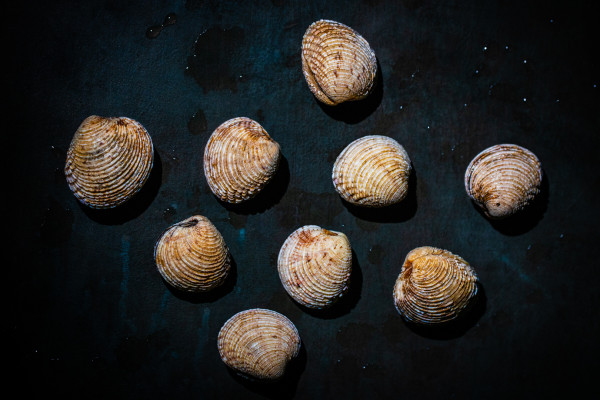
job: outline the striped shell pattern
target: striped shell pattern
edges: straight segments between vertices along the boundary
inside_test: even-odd
[[[352,28],[338,22],[327,20],[320,20],[310,24],[303,37],[301,54],[303,74],[311,91],[318,100],[327,105],[335,105],[349,101],[361,100],[369,95],[373,87],[377,71],[377,63],[375,54],[366,40]]]
[[[150,135],[140,123],[127,117],[103,117],[92,115],[85,119],[78,128],[74,135],[67,153],[66,164],[64,170],[69,187],[79,201],[89,207],[96,209],[105,209],[117,207],[132,198],[143,187],[149,176],[154,162],[154,150]]]
[[[281,156],[279,144],[273,140],[258,122],[244,117],[239,117],[227,121],[220,125],[211,135],[205,148],[204,157],[204,172],[209,186],[214,195],[222,201],[229,203],[240,203],[257,195],[267,184],[275,174],[278,168]]]
[[[272,310],[256,308],[240,312],[232,316],[222,327],[218,335],[218,351],[223,362],[229,367],[246,377],[270,381],[280,379],[284,374],[288,363],[299,354],[301,343],[300,337],[294,324],[285,316]]]
[[[472,267],[462,258],[446,250],[432,247],[419,247],[408,253],[394,287],[393,295],[396,308],[405,320],[419,325],[433,325],[445,323],[454,320],[472,305],[478,291],[478,279]]]
[[[348,238],[341,232],[330,231],[314,225],[307,225],[296,230],[287,238],[280,250],[278,258],[278,271],[280,279],[286,292],[297,302],[303,306],[314,309],[323,309],[331,306],[341,298],[348,291],[352,265],[352,253]]]
[[[484,212],[490,219],[502,219],[513,215],[522,210],[531,203],[539,193],[542,179],[542,170],[540,160],[530,151],[520,146],[512,144],[500,144],[485,149],[472,160],[465,173],[464,183],[467,194]]]
[[[349,144],[340,154],[335,161],[332,173],[332,178],[335,189],[344,200],[355,205],[369,207],[381,207],[399,203],[407,196],[409,179],[412,167],[409,157],[403,146],[390,137],[378,135],[370,135],[358,139]]]
[[[228,248],[221,234],[208,218],[200,215],[195,215],[173,225],[167,229],[156,244],[154,252],[155,262],[159,272],[165,281],[173,287],[181,291],[191,293],[205,292],[222,285],[227,277],[231,267],[231,261]]]

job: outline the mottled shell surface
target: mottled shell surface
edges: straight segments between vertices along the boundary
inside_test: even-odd
[[[240,203],[257,195],[272,178],[278,169],[281,155],[279,144],[271,138],[259,123],[249,118],[239,117],[227,121],[220,125],[211,135],[205,148],[204,157],[204,172],[211,191],[221,200],[228,203]]]
[[[227,277],[231,267],[231,261],[228,248],[221,234],[208,218],[197,214],[169,227],[160,238],[155,246],[154,255],[156,265],[164,280],[173,287],[179,290],[190,293],[206,292],[222,285]]]
[[[487,216],[493,219],[500,219],[508,217],[520,211],[532,202],[539,192],[542,179],[542,170],[540,160],[530,151],[520,146],[512,144],[501,144],[487,148],[476,156],[469,165],[466,171],[464,181],[467,194],[484,212]]]
[[[338,22],[327,20],[320,20],[311,24],[303,36],[301,54],[303,73],[311,91],[318,100],[327,105],[335,105],[349,101],[360,100],[368,96],[373,87],[377,71],[377,63],[375,54],[368,43],[361,35],[351,28]]]
[[[395,284],[393,296],[396,308],[403,318],[415,324],[428,325],[434,325],[452,321],[471,305],[478,292],[478,279],[472,267],[462,258],[446,250],[432,247],[419,247],[408,253],[400,274]]]
[[[390,137],[377,135],[361,137],[349,144],[340,154],[335,161],[332,173],[332,178],[335,189],[342,198],[351,204],[368,207],[381,207],[395,204],[403,200],[407,196],[409,179],[412,167],[409,157],[403,146]]]
[[[125,117],[102,117],[94,115],[85,119],[78,128],[74,135],[67,153],[66,164],[64,170],[69,187],[79,201],[89,207],[97,209],[106,209],[118,206],[130,199],[141,189],[149,177],[154,162],[154,152],[151,137],[144,127],[138,121]]]
[[[295,326],[288,318],[281,314],[271,310],[257,308],[240,312],[231,317],[221,328],[218,337],[218,349],[221,358],[226,365],[244,376],[264,380],[277,380],[283,376],[289,362],[299,354],[301,343],[300,337]]]
[[[348,238],[341,232],[330,231],[314,225],[307,225],[296,230],[287,238],[280,250],[278,258],[278,271],[280,279],[286,292],[297,302],[306,307],[314,309],[321,309],[329,307],[341,298],[348,289],[352,267],[352,255],[351,248]]]

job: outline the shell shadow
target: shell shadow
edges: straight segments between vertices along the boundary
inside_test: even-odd
[[[217,198],[217,200],[223,207],[229,211],[244,215],[255,214],[263,212],[279,203],[287,190],[290,180],[290,173],[288,161],[282,153],[276,174],[266,186],[254,197],[248,200],[238,204],[233,204],[225,202]]]
[[[94,209],[87,206],[78,201],[78,204],[84,213],[92,220],[104,225],[118,225],[134,219],[141,215],[150,205],[156,197],[162,183],[162,161],[159,153],[155,147],[153,166],[147,181],[137,194],[126,202],[114,208],[108,209]]]
[[[417,200],[417,175],[414,167],[412,167],[410,172],[407,195],[405,199],[398,203],[390,206],[374,208],[355,205],[341,199],[342,203],[351,214],[357,218],[373,222],[386,223],[384,222],[394,223],[407,221],[415,215],[418,207]]]
[[[285,373],[279,380],[273,381],[264,381],[253,378],[227,367],[227,371],[234,380],[251,391],[270,399],[292,399],[295,395],[300,377],[306,368],[307,356],[305,343],[301,340],[301,345],[298,355],[288,363]]]
[[[163,279],[163,283],[174,296],[180,299],[194,304],[209,303],[213,303],[231,292],[234,288],[237,282],[237,265],[230,252],[230,259],[231,265],[229,273],[222,285],[207,292],[191,293],[183,291],[173,287]]]
[[[347,102],[332,106],[322,103],[315,97],[315,101],[326,114],[335,120],[342,121],[349,124],[355,124],[361,122],[374,112],[380,105],[383,98],[384,85],[383,84],[383,76],[379,60],[377,60],[377,70],[373,87],[371,92],[368,96],[361,100]]]
[[[402,320],[410,330],[421,336],[438,340],[450,340],[462,336],[478,322],[485,312],[487,304],[487,299],[483,285],[478,281],[478,291],[470,307],[462,312],[457,318],[449,322],[433,326],[426,326],[413,323],[404,319]]]
[[[352,250],[352,270],[349,283],[349,287],[347,291],[336,303],[325,309],[314,309],[306,307],[294,301],[293,303],[297,306],[304,312],[312,316],[322,319],[334,319],[347,314],[352,311],[360,299],[362,290],[363,280],[363,276],[361,268],[354,250]]]
[[[476,203],[472,201],[473,206],[483,217],[487,219],[492,227],[499,232],[508,236],[516,236],[527,232],[534,228],[543,217],[547,209],[549,200],[549,181],[547,173],[543,169],[542,180],[540,186],[540,192],[533,201],[533,202],[521,211],[507,218],[496,220],[488,218],[483,211]]]

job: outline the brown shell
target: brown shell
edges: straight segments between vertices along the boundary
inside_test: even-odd
[[[487,148],[476,156],[469,165],[465,174],[465,188],[468,195],[484,212],[487,216],[493,219],[499,219],[508,217],[523,209],[532,202],[539,192],[542,179],[542,170],[540,160],[530,151],[520,146],[512,144],[501,144]]]
[[[419,247],[408,253],[401,271],[394,288],[394,299],[396,308],[403,318],[415,324],[428,325],[433,325],[452,321],[471,305],[478,292],[478,279],[472,267],[462,258],[446,250],[432,247]]]
[[[335,161],[332,173],[332,178],[335,189],[343,199],[354,205],[372,207],[382,207],[398,203],[406,197],[408,190],[408,184],[411,171],[411,162],[405,149],[396,141],[388,136],[372,135],[360,138],[352,142],[343,150]]]
[[[143,186],[149,177],[153,164],[154,154],[152,141],[147,131],[138,121],[125,117],[103,117],[92,115],[85,119],[78,128],[74,135],[67,153],[66,165],[64,170],[69,187],[79,201],[92,208],[99,209],[113,208],[125,202],[135,195]]]
[[[295,326],[288,318],[281,314],[271,310],[255,308],[240,312],[231,317],[221,328],[218,337],[218,349],[221,358],[226,365],[244,376],[264,380],[277,380],[284,375],[287,363],[299,354],[301,342],[298,332]]]
[[[348,238],[341,232],[330,231],[314,225],[307,225],[296,230],[287,238],[280,250],[278,258],[278,272],[284,288],[289,295],[298,303],[309,308],[320,309],[329,307],[342,297],[349,287],[349,283],[352,267],[352,255],[351,248]]]
[[[209,291],[223,284],[231,268],[231,261],[229,252],[224,240],[217,228],[205,216],[195,215],[173,225],[166,230],[155,246],[154,253],[155,262],[159,272],[165,281],[178,290],[193,293]]]
[[[328,105],[335,105],[349,101],[360,100],[368,96],[373,87],[377,71],[377,63],[375,54],[366,40],[352,28],[338,22],[327,20],[319,20],[309,26],[303,37],[301,55],[303,73],[311,91],[318,100]]]
[[[257,195],[275,174],[278,168],[281,155],[279,144],[273,140],[258,122],[244,117],[239,117],[227,121],[220,125],[212,134],[207,143],[204,154],[204,172],[210,189],[220,200],[230,203],[239,203]]]

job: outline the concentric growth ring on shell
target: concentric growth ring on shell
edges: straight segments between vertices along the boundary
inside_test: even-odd
[[[103,117],[92,115],[84,120],[75,133],[67,153],[66,165],[64,170],[69,187],[79,201],[83,204],[96,209],[104,209],[116,207],[124,203],[134,196],[143,187],[149,176],[154,162],[154,151],[151,137],[143,126],[138,122],[132,119],[124,117]]]
[[[280,250],[278,258],[278,273],[283,286],[287,293],[297,302],[306,307],[314,309],[320,309],[329,307],[336,303],[348,290],[352,266],[352,253],[348,238],[341,232],[330,231],[314,225],[308,225],[295,230],[286,240]]]
[[[489,218],[496,219],[506,218],[522,210],[533,201],[539,193],[542,179],[542,170],[540,160],[530,151],[520,146],[512,144],[500,144],[488,148],[479,153],[471,162],[466,170],[464,179],[465,189],[470,198],[477,204]]]
[[[195,293],[209,291],[222,285],[227,277],[231,267],[231,261],[228,248],[222,236],[215,226],[205,216],[195,215],[173,225],[166,230],[155,245],[154,256],[158,271],[166,282],[176,289],[186,292]]]
[[[243,311],[236,314],[226,321],[220,330],[218,336],[218,348],[221,359],[229,367],[245,376],[263,380],[276,380],[281,378],[284,374],[288,363],[299,354],[301,343],[300,337],[295,326],[288,318],[281,314],[271,310],[257,308]]]
[[[455,319],[473,303],[478,291],[478,279],[473,269],[464,259],[446,250],[432,247],[420,247],[413,250],[407,255],[400,274],[394,286],[394,300],[396,308],[403,318],[413,323],[424,325],[434,325],[449,322]]]
[[[373,88],[377,69],[377,63],[375,54],[365,39],[353,29],[338,22],[327,20],[320,20],[311,24],[303,36],[301,53],[303,74],[311,91],[318,100],[327,105],[336,105],[348,101],[360,100],[368,96]]]
[[[274,176],[278,168],[281,156],[279,144],[272,139],[258,122],[244,117],[227,120],[212,133],[205,148],[203,168],[207,182],[212,192],[221,200],[228,203],[240,203],[257,195]]]
[[[409,157],[403,146],[390,137],[378,135],[370,135],[358,139],[349,144],[340,154],[335,161],[332,173],[332,179],[335,189],[344,200],[355,205],[369,207],[381,207],[399,203],[407,196],[409,179],[412,167]]]

